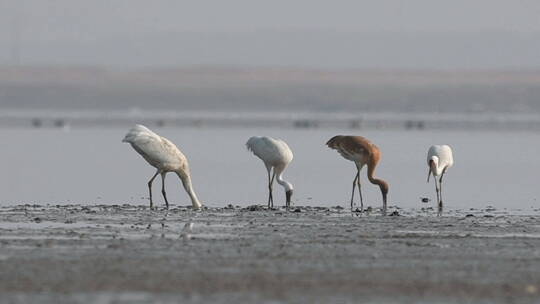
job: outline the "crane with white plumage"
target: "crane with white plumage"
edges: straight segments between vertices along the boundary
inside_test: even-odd
[[[181,180],[186,191],[191,198],[193,209],[197,210],[201,209],[202,205],[199,200],[193,189],[188,162],[187,159],[177,146],[169,140],[155,133],[143,125],[136,125],[126,134],[122,142],[130,143],[133,148],[151,165],[157,169],[155,173],[148,183],[149,192],[150,208],[153,208],[152,191],[152,184],[157,175],[161,173],[162,181],[162,194],[165,200],[167,210],[169,205],[165,190],[165,177],[168,172],[175,172]]]
[[[443,208],[442,191],[442,183],[443,177],[446,172],[449,168],[453,166],[454,162],[453,157],[453,153],[451,147],[447,145],[434,145],[429,148],[427,156],[428,172],[427,182],[429,183],[430,176],[433,175],[434,176],[436,192],[437,196],[438,212],[438,216],[442,215]],[[437,182],[437,177],[439,178]]]
[[[268,207],[273,208],[273,185],[274,179],[284,188],[286,199],[286,207],[290,208],[291,199],[293,192],[293,185],[289,182],[283,179],[282,174],[285,169],[293,159],[293,154],[287,143],[280,139],[276,139],[268,137],[253,136],[247,141],[246,146],[248,150],[253,152],[253,154],[262,160],[267,170],[268,176],[268,189],[269,193],[268,200]]]

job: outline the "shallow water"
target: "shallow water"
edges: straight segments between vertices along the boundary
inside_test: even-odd
[[[426,184],[427,169],[425,154],[430,144],[449,143],[454,149],[455,164],[445,177],[444,188],[445,205],[448,209],[493,207],[526,210],[538,208],[537,199],[540,193],[536,171],[540,166],[540,134],[529,132],[494,132],[361,130],[354,133],[371,138],[383,151],[383,158],[376,174],[390,183],[389,204],[407,208],[433,207],[435,202],[421,203],[420,197],[435,198],[434,183]],[[64,131],[53,129],[14,129],[0,129],[0,139],[3,143],[0,155],[0,205],[8,205],[29,203],[50,204],[84,203],[99,204],[147,204],[147,181],[155,171],[127,144],[121,143],[126,128],[95,128]],[[332,136],[338,134],[350,134],[352,130],[324,129],[310,129],[306,130],[270,128],[248,129],[220,128],[163,128],[154,130],[176,143],[189,158],[195,190],[204,203],[211,206],[223,206],[229,203],[242,206],[267,202],[266,173],[262,162],[245,149],[244,142],[252,135],[267,135],[281,138],[288,142],[294,153],[294,159],[284,175],[295,187],[293,203],[297,205],[348,206],[352,180],[355,174],[354,165],[326,147],[325,142]],[[177,177],[171,173],[167,179],[167,193],[172,204],[188,205],[189,201]],[[365,206],[381,206],[381,199],[378,187],[369,184],[364,173],[362,179]],[[154,184],[155,201],[158,206],[164,204],[160,192],[161,181],[158,177]],[[284,194],[280,186],[275,185],[275,202],[280,206],[284,201]]]

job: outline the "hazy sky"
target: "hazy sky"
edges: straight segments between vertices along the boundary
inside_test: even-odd
[[[289,65],[335,67],[371,67],[376,66],[416,67],[472,67],[478,57],[478,67],[505,67],[540,66],[540,61],[535,59],[540,53],[540,44],[535,42],[540,34],[540,1],[498,0],[419,0],[397,1],[380,0],[364,1],[278,0],[269,1],[249,0],[207,1],[156,0],[152,1],[130,0],[0,0],[0,64],[10,64],[17,60],[18,53],[22,64],[90,64],[135,66],[148,65],[228,64],[253,65]],[[417,62],[426,56],[426,47],[440,47],[437,57],[425,63]],[[456,52],[467,55],[462,44],[471,44],[470,55],[465,64],[455,57]],[[486,60],[484,55],[493,52]],[[362,54],[365,46],[368,54]]]

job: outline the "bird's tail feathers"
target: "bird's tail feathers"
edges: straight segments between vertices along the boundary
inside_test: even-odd
[[[132,143],[134,139],[136,136],[137,135],[132,132],[133,129],[129,131],[125,136],[122,141],[122,142],[131,143]]]
[[[343,137],[342,135],[338,135],[333,137],[325,144],[329,147],[333,149],[337,148],[336,147],[336,143],[339,139]]]
[[[132,143],[138,135],[139,136],[145,134],[150,134],[154,135],[155,133],[153,132],[145,126],[140,124],[136,124],[135,126],[131,128],[125,136],[122,142]]]
[[[131,143],[133,139],[133,134],[130,132],[128,132],[122,140],[122,142]]]
[[[248,151],[254,152],[254,148],[256,144],[257,140],[258,142],[259,137],[255,136],[251,137],[250,137],[246,143],[246,147]]]

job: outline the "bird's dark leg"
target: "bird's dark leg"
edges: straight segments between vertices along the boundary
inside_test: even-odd
[[[442,182],[445,171],[443,169],[443,171],[439,180],[439,195],[438,210],[439,216],[442,215],[443,207],[442,190]]]
[[[153,177],[149,180],[148,185],[149,191],[150,209],[154,208],[153,207],[152,192],[152,184],[157,175],[161,172],[158,170]]]
[[[161,174],[162,180],[162,194],[166,203],[166,209],[169,209],[169,203],[166,196],[165,187],[165,180],[166,172],[162,172]]]
[[[271,178],[271,171],[272,169],[267,167],[268,177],[268,189],[269,193],[268,198],[268,208],[270,208],[271,204],[272,195]]]
[[[351,211],[353,211],[354,205],[354,196],[355,188],[357,184],[357,180],[359,179],[359,171],[357,171],[357,173],[353,181],[352,190],[351,200],[350,203]]]
[[[437,179],[434,175],[435,185],[436,192],[437,198],[437,203],[440,201],[439,196],[439,192],[437,183]]]
[[[271,179],[270,186],[270,194],[271,208],[273,208],[273,184],[275,177],[276,173],[275,175],[275,168]]]
[[[358,170],[357,175],[357,182],[358,188],[360,199],[361,206],[360,208],[360,212],[363,212],[363,198],[361,190],[360,175],[360,168],[357,167]]]
[[[437,197],[437,205],[439,210],[438,212],[438,216],[440,216],[440,201],[441,203],[440,196],[440,192],[437,179],[436,176],[434,179],[436,191]]]

